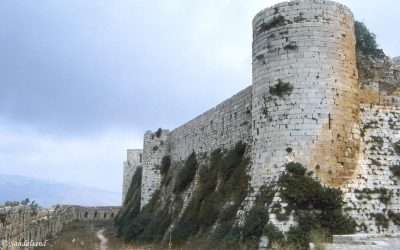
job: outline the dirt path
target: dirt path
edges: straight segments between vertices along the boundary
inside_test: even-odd
[[[100,246],[100,250],[107,250],[107,248],[106,244],[108,241],[108,239],[104,236],[103,232],[106,230],[104,229],[97,231],[96,235],[99,240],[101,241]]]

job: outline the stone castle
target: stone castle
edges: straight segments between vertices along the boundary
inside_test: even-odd
[[[347,212],[356,219],[358,231],[375,232],[399,232],[399,221],[390,219],[400,213],[399,180],[392,168],[400,165],[400,70],[400,66],[388,58],[378,59],[356,52],[356,43],[353,13],[346,6],[326,0],[295,0],[275,5],[258,13],[253,20],[253,66],[252,85],[220,104],[174,130],[147,131],[144,135],[143,149],[129,149],[123,171],[123,200],[129,187],[132,176],[138,167],[142,167],[141,207],[148,203],[152,195],[160,186],[161,175],[159,169],[163,157],[169,155],[173,163],[184,161],[193,151],[197,154],[209,153],[218,148],[232,148],[239,140],[250,145],[251,168],[249,172],[252,190],[257,191],[259,187],[277,179],[284,169],[284,164],[291,161],[300,162],[315,174],[316,178],[326,185],[339,188],[344,192]],[[286,225],[271,216],[270,220],[283,229]],[[381,214],[387,221],[387,225],[381,225],[376,218]]]

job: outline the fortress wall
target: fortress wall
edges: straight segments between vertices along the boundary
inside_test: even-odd
[[[197,117],[172,131],[169,138],[170,153],[172,161],[175,162],[185,160],[191,154],[193,150],[197,153],[201,152],[205,152],[209,153],[218,148],[228,148],[233,147],[238,141],[250,142],[251,120],[251,85],[237,94]]]
[[[122,202],[124,202],[126,194],[129,188],[132,177],[138,167],[140,167],[142,163],[143,151],[144,150],[138,149],[128,149],[127,152],[127,161],[124,161],[123,166],[123,176],[122,197]]]
[[[120,207],[93,207],[71,206],[57,206],[53,209],[45,210],[39,210],[37,214],[33,215],[30,207],[26,205],[24,206],[20,205],[13,207],[6,207],[0,208],[0,213],[1,217],[0,224],[0,242],[4,241],[11,242],[24,242],[26,241],[43,242],[53,237],[62,230],[63,226],[73,221],[78,220],[82,221],[105,220],[113,219],[118,212]]]
[[[141,208],[148,203],[153,193],[158,189],[160,185],[161,177],[159,169],[163,157],[169,154],[169,134],[170,134],[168,130],[161,130],[161,132],[157,137],[157,132],[147,131],[144,136],[143,155],[143,159],[142,164],[143,168],[142,175],[141,198]]]
[[[360,166],[355,174],[356,178],[352,179],[346,186],[345,191],[346,210],[357,221],[357,231],[373,233],[383,232],[396,233],[400,230],[399,214],[397,220],[389,211],[400,214],[400,188],[398,184],[400,180],[400,176],[395,176],[391,169],[394,166],[400,166],[400,149],[396,152],[396,142],[400,147],[400,111],[397,106],[385,106],[365,104],[361,106],[361,128],[362,132],[361,151],[361,156],[359,162]],[[388,224],[387,228],[379,223],[377,216],[387,219]]]
[[[379,58],[379,59],[368,56],[361,53],[357,53],[357,65],[359,72],[360,94],[360,102],[364,104],[391,105],[400,105],[400,65],[395,63],[394,61],[388,58]]]
[[[15,207],[6,207],[0,210],[1,214],[5,215],[5,219],[0,222],[0,240],[9,242],[22,242],[29,241],[42,242],[53,237],[62,230],[63,226],[73,220],[73,215],[71,210],[65,207],[60,207],[55,210],[41,210],[38,214],[34,215],[31,214],[32,210],[29,206],[17,206]]]
[[[285,162],[292,160],[303,163],[309,170],[313,170],[324,183],[333,186],[340,186],[351,177],[357,162],[359,146],[359,107],[353,15],[347,7],[334,2],[317,0],[299,0],[277,4],[258,13],[253,21],[253,101],[252,114],[254,121],[252,132],[253,141],[252,154],[253,164],[252,173],[252,186],[257,187],[276,178]],[[279,84],[286,84],[292,87],[291,91],[279,91]],[[277,89],[273,95],[269,90],[273,88]]]
[[[71,207],[71,208],[73,212],[73,218],[76,220],[83,221],[104,220],[113,220],[114,218],[117,214],[120,208],[121,207],[114,206],[94,207],[76,206]]]
[[[141,195],[141,208],[148,203],[152,195],[160,187],[161,175],[159,169],[163,157],[169,155],[174,163],[186,160],[193,150],[197,153],[205,152],[209,153],[218,148],[228,148],[232,147],[239,141],[250,142],[251,120],[251,86],[250,86],[227,100],[171,132],[163,129],[157,138],[157,132],[147,131],[144,136],[143,156],[142,167],[143,165]],[[123,185],[128,190],[131,179]]]

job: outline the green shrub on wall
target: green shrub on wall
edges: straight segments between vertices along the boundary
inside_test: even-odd
[[[158,138],[160,138],[162,133],[162,129],[160,128],[155,132],[155,136]]]
[[[293,86],[288,82],[283,82],[282,80],[278,79],[278,83],[273,86],[269,87],[269,93],[274,96],[277,96],[281,98],[285,96],[285,95],[289,95],[291,94],[293,90]]]
[[[248,160],[244,157],[246,145],[242,143],[237,143],[235,148],[223,154],[221,150],[215,150],[211,155],[209,166],[204,166],[200,169],[198,186],[182,216],[174,228],[173,237],[176,241],[184,241],[192,237],[196,237],[199,240],[210,231],[212,226],[217,223],[217,227],[212,234],[207,240],[203,239],[203,245],[205,241],[210,246],[222,245],[226,246],[231,244],[238,243],[240,237],[236,237],[239,231],[233,227],[236,214],[248,191],[248,177],[246,173],[246,169],[248,165]],[[223,207],[227,202],[231,202],[229,206]]]
[[[393,165],[395,166],[391,166],[390,169],[392,172],[394,176],[399,177],[400,177],[400,165]]]
[[[354,26],[355,26],[356,44],[356,49],[368,55],[371,55],[379,58],[383,58],[385,55],[382,49],[379,49],[376,40],[376,35],[370,31],[369,30],[363,22],[359,21],[355,21]]]
[[[132,177],[131,183],[123,203],[123,207],[117,215],[115,219],[115,223],[117,228],[117,235],[123,238],[127,238],[130,233],[132,225],[129,223],[133,220],[139,215],[140,211],[141,190],[142,176],[142,168],[137,168],[137,169]]]
[[[184,166],[177,174],[176,181],[181,180],[172,188],[180,191],[167,197],[161,197],[161,191],[156,191],[149,202],[139,213],[140,197],[141,169],[136,171],[123,208],[116,218],[118,233],[124,240],[165,244],[163,240],[168,229],[176,218],[180,218],[173,225],[171,235],[174,246],[187,245],[190,241],[191,246],[200,247],[205,249],[214,248],[235,249],[239,246],[245,249],[254,249],[258,247],[260,236],[267,235],[271,243],[296,245],[296,249],[305,249],[313,236],[314,232],[324,231],[329,238],[332,234],[353,233],[355,228],[352,219],[342,213],[342,194],[338,189],[322,186],[320,182],[312,177],[312,172],[308,172],[300,163],[290,163],[285,166],[286,170],[275,184],[260,187],[252,208],[247,214],[243,226],[239,227],[236,223],[237,214],[250,190],[249,179],[247,175],[249,159],[245,157],[246,145],[240,142],[232,150],[225,152],[216,149],[209,158],[209,164],[200,168],[197,187],[191,195],[186,208],[182,212],[183,200],[180,192],[186,189],[193,180],[196,173],[198,163],[195,154],[191,154],[185,162]],[[287,238],[273,225],[269,221],[269,213],[279,214],[286,221],[292,213],[297,222],[296,226],[292,226],[287,234]],[[284,208],[272,202],[277,195],[289,205]],[[388,217],[395,222],[399,221],[399,214],[391,213]],[[168,190],[167,186],[163,184],[161,190]],[[382,221],[378,215],[377,222]],[[165,175],[170,176],[171,172]]]
[[[355,232],[355,225],[353,220],[349,217],[343,214],[342,210],[343,200],[341,191],[338,189],[322,186],[320,182],[312,177],[312,172],[307,172],[305,168],[299,163],[290,163],[286,165],[286,173],[281,176],[279,180],[279,185],[281,188],[281,198],[288,203],[288,211],[294,211],[295,218],[298,222],[298,226],[292,226],[288,234],[288,242],[296,244],[300,248],[307,248],[311,238],[311,231],[318,229],[325,229],[330,235],[335,234],[347,234]]]
[[[182,192],[190,185],[196,174],[197,168],[197,161],[195,152],[193,151],[192,153],[186,161],[184,166],[180,171],[177,176],[175,183],[174,189],[174,193],[180,193]]]
[[[171,160],[170,156],[167,155],[162,158],[160,171],[163,176],[165,176],[168,172],[171,165]]]

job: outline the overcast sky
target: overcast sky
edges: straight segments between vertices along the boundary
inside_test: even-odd
[[[0,0],[0,174],[17,174],[69,182],[73,181],[113,191],[120,191],[122,179],[122,162],[126,156],[126,148],[142,148],[142,135],[147,129],[155,130],[160,127],[172,129],[203,112],[251,84],[251,20],[259,10],[281,1],[243,0],[107,0]],[[364,21],[377,36],[377,41],[387,54],[393,57],[400,56],[400,0],[338,0],[353,9],[356,19]]]

